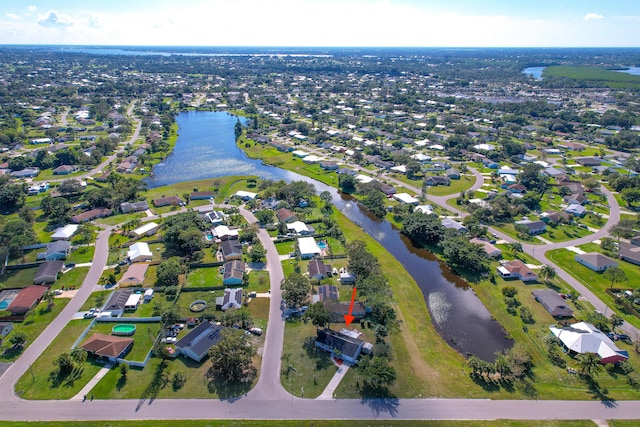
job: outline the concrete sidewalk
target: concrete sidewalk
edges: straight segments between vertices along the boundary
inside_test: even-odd
[[[107,363],[104,367],[100,369],[92,379],[86,384],[84,388],[80,391],[73,397],[69,400],[82,400],[84,396],[88,396],[90,391],[94,388],[97,384],[110,370],[114,365],[113,363]]]
[[[343,362],[342,365],[337,365],[338,369],[324,390],[316,399],[332,399],[335,391],[344,377],[351,366],[351,364],[347,362]]]

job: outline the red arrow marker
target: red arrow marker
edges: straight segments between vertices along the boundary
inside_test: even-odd
[[[354,285],[353,290],[349,309],[349,313],[346,315],[344,315],[345,322],[347,327],[350,325],[355,318],[352,314],[355,299],[356,293],[356,288]]]

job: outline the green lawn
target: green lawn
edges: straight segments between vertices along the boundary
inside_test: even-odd
[[[441,186],[429,187],[427,191],[427,195],[442,196],[454,194],[459,194],[463,191],[465,191],[470,188],[474,185],[476,180],[474,175],[462,175],[460,180],[451,179],[451,185],[447,186]]]
[[[92,261],[94,256],[95,248],[94,246],[81,246],[72,252],[65,262],[70,263],[75,263],[77,264],[82,263],[87,263]]]
[[[109,225],[114,225],[127,222],[132,220],[147,217],[143,212],[134,212],[132,213],[115,215],[103,218],[96,219],[95,222],[97,223]]]
[[[548,258],[557,264],[564,270],[578,280],[593,292],[600,299],[610,306],[615,306],[614,302],[610,296],[604,291],[611,286],[611,282],[601,273],[595,272],[580,264],[574,260],[575,253],[566,249],[557,249],[547,253]],[[614,288],[633,288],[637,287],[640,280],[640,268],[623,260],[619,260],[619,266],[625,273],[627,278],[627,282],[618,283],[614,284]],[[640,327],[640,319],[631,314],[626,314],[621,312],[616,307],[616,311],[621,315],[630,323],[637,327]]]
[[[55,369],[54,361],[61,353],[70,352],[72,345],[88,325],[90,320],[71,320],[63,330],[33,364],[31,368],[25,373],[17,383],[15,387],[16,392],[24,399],[69,399],[79,392],[82,388],[98,371],[104,365],[87,361],[77,375],[64,378],[51,379],[51,374]]]
[[[190,310],[189,307],[192,302],[196,300],[204,300],[207,304],[206,312],[216,313],[216,298],[224,295],[224,291],[220,290],[217,291],[203,291],[189,292],[183,291],[180,295],[177,304],[180,309],[181,316],[186,317],[198,317],[203,313],[195,313]],[[171,304],[175,304],[171,301],[167,302],[165,297],[161,295],[154,296],[154,299],[162,300],[165,307]],[[218,312],[220,315],[222,312]]]
[[[549,225],[546,232],[541,234],[540,236],[550,241],[555,242],[560,242],[564,241],[573,240],[593,233],[585,228],[574,225],[559,225],[555,227]]]
[[[295,247],[297,243],[296,239],[293,240],[275,243],[275,246],[277,250],[279,255],[287,255],[295,251]]]
[[[316,351],[313,339],[316,335],[316,327],[310,323],[306,324],[301,321],[297,322],[291,322],[287,321],[285,325],[285,335],[282,359],[281,382],[284,388],[291,393],[300,397],[304,389],[304,398],[313,398],[320,395],[337,370],[331,361],[328,353],[321,351]]]
[[[223,286],[222,282],[223,276],[220,272],[220,267],[208,267],[206,268],[195,268],[190,270],[187,277],[185,287],[206,287]]]
[[[89,267],[75,267],[60,276],[53,286],[53,288],[58,289],[66,288],[67,289],[72,288],[79,289],[89,271]]]
[[[39,335],[62,310],[71,299],[65,298],[55,298],[54,305],[49,311],[46,302],[41,302],[23,322],[15,322],[12,335],[19,331],[26,333],[27,341],[23,350],[19,352],[8,352],[0,351],[0,362],[11,362],[16,360],[22,353]],[[10,347],[8,341],[3,347]]]
[[[20,288],[32,285],[38,268],[32,268],[16,270],[6,270],[4,274],[0,274],[0,289],[7,288]]]
[[[101,308],[107,300],[113,291],[97,291],[92,293],[82,306],[79,311],[86,311],[92,308]]]
[[[254,270],[248,273],[248,277],[249,283],[247,288],[247,292],[254,291],[260,293],[267,292],[270,288],[270,284],[269,275],[268,271],[264,270]]]

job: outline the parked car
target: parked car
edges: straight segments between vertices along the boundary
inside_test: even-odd
[[[250,332],[254,334],[259,336],[262,335],[262,330],[261,328],[253,327],[249,329],[249,333]]]

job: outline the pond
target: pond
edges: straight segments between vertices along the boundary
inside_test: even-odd
[[[318,192],[327,191],[331,193],[334,205],[350,219],[383,245],[404,267],[420,287],[437,331],[451,346],[463,354],[473,354],[487,361],[493,361],[495,352],[510,348],[513,342],[506,338],[502,327],[492,319],[490,314],[467,283],[452,273],[445,263],[438,260],[436,256],[424,249],[415,247],[410,240],[388,222],[379,220],[360,207],[352,197],[313,179],[288,171],[264,165],[258,160],[248,158],[236,145],[233,130],[237,118],[226,113],[214,112],[190,112],[181,114],[177,117],[180,135],[173,154],[168,158],[163,166],[157,165],[154,169],[154,175],[149,184],[153,186],[165,185],[177,182],[231,175],[246,175],[251,174],[270,179],[301,180],[313,183]]]
[[[547,67],[529,67],[525,69],[521,72],[531,77],[536,80],[543,80],[542,74],[544,70]]]

